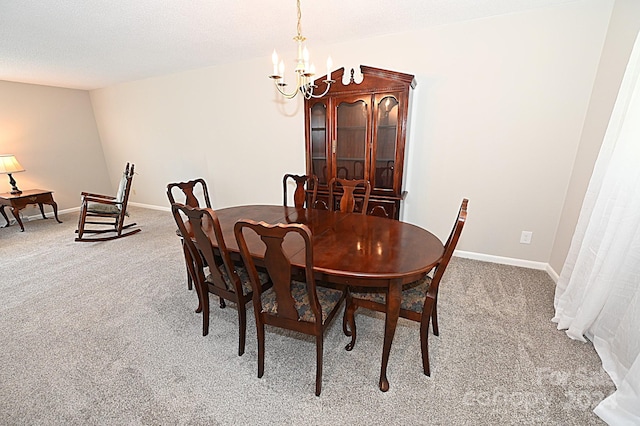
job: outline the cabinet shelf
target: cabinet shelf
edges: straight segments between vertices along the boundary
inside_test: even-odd
[[[336,128],[339,131],[344,130],[355,131],[353,130],[365,131],[366,129],[366,127],[362,126],[340,126]]]

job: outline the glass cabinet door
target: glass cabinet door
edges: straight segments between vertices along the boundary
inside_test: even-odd
[[[398,123],[398,115],[399,105],[397,97],[393,95],[385,95],[376,99],[376,107],[377,111],[376,122],[376,145],[374,149],[375,158],[372,162],[373,174],[372,188],[394,189],[394,173],[396,154]]]
[[[336,117],[336,126],[335,159],[336,163],[335,176],[339,178],[352,179],[364,179],[367,172],[365,168],[366,161],[369,107],[366,99],[356,99],[351,100],[345,100],[338,103]]]
[[[327,135],[326,122],[327,108],[324,103],[318,102],[311,108],[310,121],[311,145],[311,159],[312,173],[318,177],[318,183],[322,185],[327,185],[329,172],[327,169]]]

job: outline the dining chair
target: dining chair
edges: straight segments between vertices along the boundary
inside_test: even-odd
[[[81,203],[78,226],[75,232],[77,236],[75,242],[104,241],[113,240],[140,232],[140,228],[128,230],[137,223],[124,224],[125,217],[129,216],[127,208],[134,172],[134,164],[127,163],[115,196],[85,192],[81,192]],[[84,234],[97,234],[91,237]]]
[[[225,242],[218,218],[213,209],[193,207],[178,203],[173,203],[172,211],[180,232],[184,235],[189,235],[186,224],[188,222],[193,238],[183,238],[189,255],[187,263],[190,274],[194,277],[194,281],[199,300],[199,308],[203,315],[203,336],[207,336],[209,329],[209,294],[217,295],[220,300],[220,307],[225,309],[227,300],[235,303],[238,311],[239,337],[238,356],[243,355],[245,349],[246,333],[246,306],[252,297],[252,287],[245,267],[233,263]],[[261,272],[257,274],[258,285],[261,290],[269,288],[271,284],[266,274]],[[211,239],[214,239],[217,247],[217,254]],[[183,215],[187,222],[182,219]]]
[[[329,209],[334,210],[336,206],[338,197],[339,197],[339,211],[352,213],[350,212],[358,211],[363,214],[366,214],[371,190],[371,186],[369,180],[353,180],[334,178],[329,182]]]
[[[206,181],[202,178],[199,178],[184,182],[167,183],[167,194],[170,204],[176,203],[175,194],[185,198],[183,204],[193,207],[202,207],[203,205],[202,201],[204,201],[204,207],[211,208],[211,204]]]
[[[314,336],[316,341],[316,380],[315,393],[318,397],[321,393],[323,354],[323,338],[324,332],[336,313],[345,295],[344,291],[316,286],[313,269],[313,248],[311,230],[304,224],[270,224],[248,220],[239,220],[234,227],[234,232],[242,258],[246,266],[253,288],[253,302],[258,342],[258,377],[262,378],[264,371],[265,347],[265,324]],[[305,283],[293,279],[296,268],[292,268],[290,255],[282,243],[287,238],[287,247],[296,238],[304,245]],[[254,256],[259,258],[273,284],[271,288],[265,291],[260,285],[259,275],[254,262]],[[297,248],[293,254],[300,252]]]
[[[204,201],[204,207],[211,208],[211,204],[207,187],[206,181],[201,178],[190,180],[191,181],[182,182],[168,183],[166,192],[171,206],[176,202],[175,195],[180,195],[181,191],[181,198],[185,198],[183,204],[193,207],[201,207],[201,201]],[[180,233],[178,228],[176,233],[180,239],[186,259],[188,256],[187,249],[184,243],[182,234]],[[187,261],[187,279],[188,289],[191,290],[193,279],[189,273],[189,261]],[[202,194],[199,199],[198,194]]]
[[[456,220],[444,247],[444,253],[434,268],[432,277],[427,274],[424,278],[403,287],[400,312],[401,317],[420,323],[420,332],[421,350],[424,374],[430,376],[430,371],[428,348],[428,338],[429,322],[432,321],[433,335],[439,335],[437,316],[437,301],[439,285],[457,244],[467,217],[467,211],[468,199],[463,199]],[[351,336],[351,342],[346,346],[346,350],[350,351],[355,347],[356,338],[355,311],[360,307],[381,312],[386,312],[386,292],[348,292],[346,302],[343,324],[343,330],[347,336]]]
[[[293,180],[296,186],[296,188],[293,195],[294,207],[301,208],[312,206],[316,203],[318,182],[318,178],[314,175],[303,175],[285,174],[283,178],[283,204],[286,208],[288,204],[288,189],[289,181]],[[311,192],[311,197],[309,198],[306,193]]]

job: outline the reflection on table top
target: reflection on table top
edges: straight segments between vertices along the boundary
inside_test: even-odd
[[[386,218],[313,209],[298,209],[291,207],[259,205],[233,207],[215,210],[220,221],[227,248],[232,252],[237,252],[238,248],[233,232],[233,226],[239,219],[248,219],[270,223],[302,223],[309,227],[313,235],[314,261],[314,271],[328,281],[346,284],[372,286],[387,286],[390,279],[401,279],[404,284],[419,279],[434,266],[443,254],[443,244],[436,236],[418,226]],[[293,255],[292,264],[299,266],[304,264],[301,241],[285,241],[285,249]],[[251,237],[247,241],[251,250]]]

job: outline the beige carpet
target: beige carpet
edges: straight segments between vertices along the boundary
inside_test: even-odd
[[[381,315],[358,311],[358,344],[352,353],[343,349],[350,339],[342,334],[339,317],[325,335],[323,388],[321,397],[314,396],[315,346],[311,338],[267,328],[265,374],[258,380],[253,312],[249,310],[246,354],[237,357],[237,314],[232,304],[223,310],[212,302],[210,334],[203,338],[195,291],[188,291],[180,246],[170,213],[132,207],[130,219],[139,223],[142,233],[105,243],[75,243],[73,239],[77,214],[61,214],[62,225],[50,219],[25,222],[25,233],[16,226],[0,229],[1,276],[0,289],[0,425],[210,425],[225,424],[286,425],[383,424],[486,425],[509,424],[580,425],[603,424],[591,409],[614,389],[591,344],[572,341],[552,323],[554,284],[545,272],[454,258],[442,283],[439,301],[440,336],[430,338],[432,376],[422,375],[417,323],[400,320],[390,357],[388,373],[391,387],[387,394],[377,390],[384,324]]]

